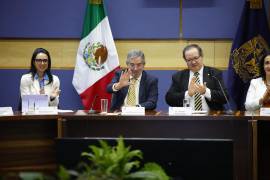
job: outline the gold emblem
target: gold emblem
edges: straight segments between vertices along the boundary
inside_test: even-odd
[[[104,69],[104,64],[106,61],[108,56],[108,52],[106,47],[104,45],[99,42],[92,43],[92,45],[89,41],[89,43],[87,43],[83,51],[83,58],[85,62],[88,66],[88,67],[92,69],[92,70],[99,71],[103,69]]]
[[[242,80],[245,83],[252,79],[257,77],[260,75],[259,68],[259,63],[262,58],[265,54],[268,49],[269,51],[269,48],[266,42],[263,38],[263,37],[259,35],[246,42],[240,47],[239,48],[234,50],[231,54],[231,58],[233,63],[233,67],[235,71],[239,76]]]

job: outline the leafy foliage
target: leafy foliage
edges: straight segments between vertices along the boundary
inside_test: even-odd
[[[142,169],[140,166],[140,162],[143,158],[142,152],[139,150],[132,150],[128,147],[125,146],[123,138],[118,138],[116,146],[112,146],[108,145],[106,141],[100,140],[100,147],[95,146],[93,145],[89,146],[92,152],[83,152],[82,156],[86,157],[89,161],[89,163],[81,163],[80,166],[79,171],[69,171],[62,167],[60,169],[59,174],[59,179],[64,180],[76,179],[77,180],[136,180],[169,180],[169,178],[166,174],[164,170],[158,164],[154,163],[146,163]]]

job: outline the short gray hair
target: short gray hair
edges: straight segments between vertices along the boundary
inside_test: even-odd
[[[134,50],[129,51],[127,56],[126,63],[128,66],[130,63],[131,59],[139,57],[141,57],[143,65],[144,63],[145,65],[145,58],[144,53],[140,50],[132,49]]]

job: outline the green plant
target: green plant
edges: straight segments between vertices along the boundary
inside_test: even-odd
[[[146,163],[141,169],[139,160],[142,160],[143,156],[141,150],[132,150],[128,147],[125,146],[123,138],[118,138],[116,146],[112,146],[108,145],[106,141],[100,140],[100,147],[95,146],[93,145],[89,146],[92,152],[83,152],[82,156],[86,157],[89,161],[89,163],[82,163],[78,171],[67,171],[64,167],[60,167],[59,175],[59,179],[64,180],[68,180],[73,179],[72,176],[79,180],[131,180],[135,179],[146,180],[169,180],[169,178],[166,174],[164,170],[158,164],[154,163]]]

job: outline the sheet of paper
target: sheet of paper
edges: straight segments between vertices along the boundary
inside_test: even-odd
[[[48,107],[48,96],[46,95],[23,95],[22,98],[22,112],[25,112],[34,111],[40,107]]]

